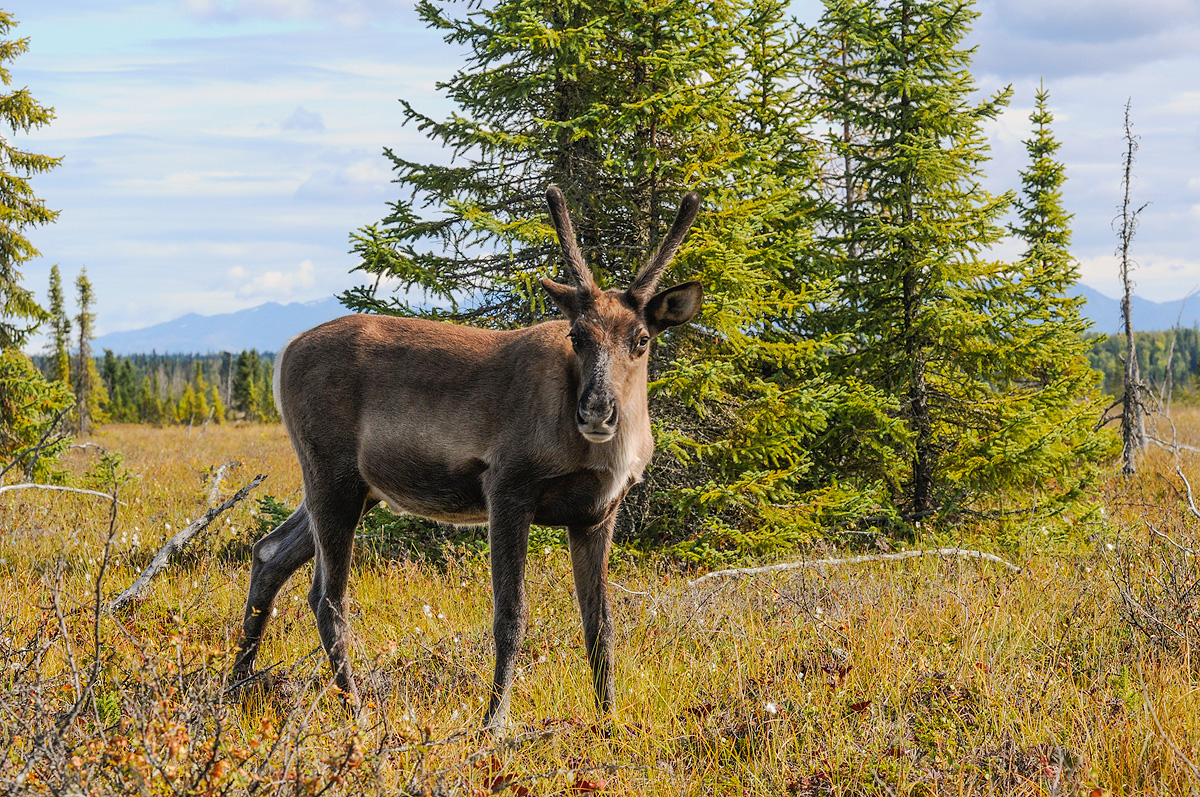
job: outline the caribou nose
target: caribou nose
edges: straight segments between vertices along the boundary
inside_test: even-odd
[[[604,414],[606,407],[585,406],[581,403],[576,412],[576,423],[581,434],[591,442],[605,442],[615,435],[619,412],[616,402],[612,402],[608,407],[607,415]]]

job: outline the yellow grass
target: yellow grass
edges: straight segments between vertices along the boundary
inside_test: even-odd
[[[360,549],[351,584],[355,661],[367,706],[357,723],[328,691],[327,668],[305,598],[311,568],[300,571],[282,593],[258,665],[273,668],[271,684],[227,696],[224,681],[238,633],[255,520],[253,499],[240,504],[153,583],[147,599],[116,615],[94,612],[96,584],[109,534],[109,502],[93,497],[25,492],[0,495],[0,592],[6,601],[0,628],[0,786],[33,793],[222,793],[605,794],[1195,794],[1200,787],[1200,686],[1188,649],[1159,650],[1121,619],[1113,567],[1122,555],[1140,577],[1157,573],[1148,554],[1170,545],[1149,533],[1146,522],[1184,548],[1200,543],[1169,454],[1151,451],[1142,476],[1106,486],[1104,521],[1008,527],[1003,547],[966,532],[927,541],[986,548],[1024,566],[1020,576],[983,562],[914,560],[705,584],[697,593],[671,567],[618,554],[612,574],[618,629],[618,713],[609,721],[595,715],[565,549],[541,546],[530,552],[531,627],[514,695],[512,738],[478,736],[492,663],[487,558],[464,547],[439,564],[389,554],[390,546]],[[285,436],[279,427],[151,428],[109,425],[93,441],[123,454],[133,480],[123,484],[100,594],[108,599],[130,583],[165,538],[205,510],[205,473],[226,460],[242,462],[222,486],[226,497],[261,471],[270,475],[260,490],[295,506],[300,480]],[[94,449],[72,452],[68,468],[82,477],[98,458]],[[1200,441],[1200,414],[1177,416],[1182,438]],[[1184,472],[1200,483],[1194,455],[1183,455]]]

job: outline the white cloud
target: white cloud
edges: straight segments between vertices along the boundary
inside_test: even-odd
[[[248,275],[244,268],[236,266],[229,270],[228,275],[235,283],[242,282],[235,289],[236,295],[241,298],[261,298],[271,300],[277,300],[302,294],[316,285],[315,267],[311,260],[304,260],[297,269],[291,271],[271,270],[245,281]]]
[[[290,116],[281,123],[281,129],[287,131],[322,131],[326,129],[321,114],[297,106]]]
[[[994,0],[981,4],[984,13],[994,14],[991,23],[1038,40],[1064,42],[1113,43],[1157,34],[1197,24],[1200,20],[1200,10],[1192,0],[1155,0],[1151,2],[1131,3],[1126,0],[1073,0],[1069,2],[1048,2],[1044,0]]]
[[[1135,295],[1157,302],[1174,301],[1200,287],[1200,273],[1194,261],[1142,253],[1136,253],[1132,259],[1133,265],[1130,276]],[[1115,254],[1079,258],[1081,281],[1108,296],[1116,298],[1122,294],[1123,289],[1120,281],[1119,260]]]
[[[1048,2],[1044,0],[982,0],[977,8],[982,13],[976,24],[976,37],[982,44],[976,66],[1001,76],[1057,76],[1119,72],[1132,67],[1196,54],[1195,42],[1200,34],[1200,5],[1191,0],[1145,0],[1136,4],[1121,0],[1074,0],[1070,2]]]
[[[375,155],[359,158],[328,168],[317,169],[295,189],[295,197],[306,202],[317,202],[322,203],[335,202],[340,199],[363,200],[378,199],[381,203],[392,189],[391,183],[392,175],[384,158]]]

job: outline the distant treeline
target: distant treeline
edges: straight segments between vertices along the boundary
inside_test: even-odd
[[[101,421],[165,424],[233,420],[270,422],[279,420],[272,394],[274,353],[260,353],[254,350],[213,354],[138,354],[120,357],[108,350],[94,360],[105,391],[100,396]],[[1168,387],[1172,402],[1200,403],[1200,328],[1186,328],[1177,330],[1136,333],[1140,373],[1156,395],[1166,398],[1167,356],[1171,354],[1171,378]],[[1125,341],[1123,334],[1105,337],[1094,336],[1087,356],[1091,367],[1103,374],[1102,391],[1113,396],[1121,395]],[[34,362],[45,374],[50,358],[35,355]]]
[[[1135,332],[1135,337],[1140,374],[1155,395],[1165,399],[1169,395],[1174,402],[1200,403],[1200,328],[1183,328],[1174,330],[1150,332]],[[1087,356],[1092,367],[1104,374],[1103,391],[1116,397],[1123,393],[1123,378],[1126,344],[1125,335],[1112,335],[1102,340],[1096,335]],[[1168,354],[1171,366],[1168,384]]]
[[[118,356],[105,349],[103,355],[94,359],[103,387],[99,404],[100,413],[93,422],[136,422],[156,424],[222,422],[226,420],[273,421],[279,420],[272,397],[273,354],[252,350],[239,353],[202,354],[141,354]],[[33,359],[36,366],[45,374],[50,367],[50,357],[38,356]]]

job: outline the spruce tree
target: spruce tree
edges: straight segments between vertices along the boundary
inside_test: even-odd
[[[841,522],[874,510],[881,483],[874,458],[860,455],[890,420],[882,410],[883,395],[857,380],[823,377],[824,358],[838,345],[834,335],[812,334],[806,318],[828,297],[833,283],[807,274],[801,256],[810,236],[808,192],[818,175],[812,148],[807,146],[808,108],[796,88],[802,49],[783,1],[567,4],[503,0],[462,20],[427,2],[419,6],[427,22],[470,51],[469,64],[444,85],[459,109],[442,123],[405,106],[410,121],[457,158],[451,166],[413,163],[388,150],[404,194],[381,224],[364,229],[354,239],[363,270],[425,293],[443,306],[424,310],[364,288],[343,297],[353,309],[426,315],[500,326],[528,323],[548,314],[536,277],[556,275],[557,246],[543,206],[546,184],[558,183],[568,197],[584,254],[604,287],[624,284],[654,248],[685,189],[698,189],[705,207],[673,266],[674,276],[702,280],[707,296],[699,320],[658,340],[651,368],[660,454],[644,486],[626,501],[637,529],[669,539],[692,535],[679,551],[700,556],[729,546],[756,551],[793,543],[823,522]]]
[[[116,406],[120,408],[120,417],[113,419],[128,422],[136,422],[138,418],[138,401],[137,374],[133,362],[127,358],[122,360],[118,368],[115,383],[115,389],[110,401],[110,406]]]
[[[187,383],[175,407],[175,421],[181,424],[185,424],[190,425],[197,421],[198,410],[196,402],[196,394],[194,388],[191,383]]]
[[[110,418],[119,418],[122,410],[120,393],[118,391],[117,381],[119,369],[118,361],[111,349],[105,349],[99,370],[101,381],[104,386],[108,396],[106,411]]]
[[[93,307],[95,299],[93,290],[85,268],[81,268],[76,280],[78,313],[75,320],[78,337],[78,346],[76,354],[75,371],[72,379],[76,400],[76,419],[80,435],[90,434],[93,424],[104,422],[107,418],[103,408],[108,402],[107,392],[98,372],[92,352],[95,317]]]
[[[1014,395],[1021,400],[1008,402],[1007,433],[980,446],[988,460],[1013,459],[1004,469],[1016,473],[1031,492],[1039,484],[1051,487],[1040,491],[1044,497],[1060,499],[1082,495],[1083,489],[1098,477],[1097,463],[1114,451],[1115,439],[1110,433],[1096,434],[1093,428],[1105,405],[1099,391],[1100,376],[1088,363],[1090,323],[1081,315],[1084,299],[1070,294],[1079,279],[1078,267],[1070,252],[1071,216],[1062,205],[1062,187],[1066,179],[1064,165],[1055,157],[1060,145],[1053,134],[1048,91],[1040,84],[1030,118],[1034,134],[1024,142],[1030,163],[1020,172],[1021,190],[1016,200],[1017,221],[1009,225],[1009,231],[1027,246],[1015,268],[1008,303],[995,307],[998,324],[1010,332],[1011,378],[1001,384],[1010,399]]]
[[[1068,433],[1052,427],[1057,417],[1085,412],[1059,377],[1033,377],[1048,361],[1047,325],[1038,317],[1066,310],[1060,295],[1063,276],[1026,277],[1025,267],[989,260],[986,252],[1005,234],[1001,222],[1014,197],[991,195],[980,185],[988,152],[982,126],[1008,103],[1009,88],[979,100],[969,68],[972,50],[961,45],[977,12],[962,0],[894,0],[882,4],[829,0],[817,35],[849,44],[838,57],[817,60],[813,82],[827,99],[821,112],[837,139],[829,159],[845,164],[839,177],[852,182],[846,201],[826,203],[821,244],[815,248],[814,269],[838,280],[838,297],[823,307],[819,316],[827,331],[848,333],[853,345],[830,362],[843,376],[855,375],[892,398],[900,424],[882,455],[891,458],[895,500],[911,521],[962,509],[993,508],[1045,480],[1049,503],[1078,494],[1078,480],[1059,481],[1079,458],[1092,462],[1104,446],[1076,447],[1087,438],[1074,423]],[[1027,299],[1024,292],[1040,284],[1041,298]]]
[[[70,403],[70,394],[61,383],[46,380],[19,349],[46,314],[21,282],[21,266],[39,253],[25,235],[27,229],[52,222],[58,214],[34,194],[29,180],[54,168],[62,160],[16,148],[10,137],[0,134],[0,255],[0,463],[11,464],[14,457],[22,457],[22,468],[28,478],[51,478],[54,474],[54,463],[69,441],[52,429]],[[11,14],[0,9],[0,83],[4,89],[0,96],[0,120],[15,136],[49,124],[54,110],[36,102],[27,88],[8,91],[12,77],[8,63],[28,50],[29,39],[7,39],[16,22]],[[39,446],[38,454],[30,451]]]
[[[202,360],[195,360],[192,387],[194,394],[194,401],[193,408],[195,416],[195,422],[202,422],[208,419],[210,408],[207,396],[210,391],[207,381],[204,377]]]
[[[257,383],[258,396],[257,403],[259,420],[270,423],[279,421],[280,417],[274,402],[273,389],[273,362],[265,358],[261,358],[260,377]]]
[[[717,165],[712,160],[727,129],[732,87],[727,63],[732,57],[733,2],[723,0],[701,7],[641,0],[593,4],[503,0],[457,20],[429,1],[418,5],[426,24],[446,31],[446,41],[469,48],[468,64],[445,84],[445,92],[460,108],[451,119],[440,123],[404,103],[406,118],[457,158],[451,166],[414,163],[386,150],[405,193],[382,224],[363,229],[354,239],[363,270],[397,279],[403,288],[423,291],[449,310],[425,312],[499,326],[525,323],[548,313],[536,278],[555,275],[557,248],[543,207],[546,185],[561,185],[575,216],[580,246],[604,286],[630,277],[670,222],[682,191],[701,182]],[[364,290],[347,294],[346,303],[357,309],[412,313],[410,305]]]
[[[71,393],[61,382],[47,381],[37,370],[29,359],[15,347],[0,348],[0,466],[19,465],[14,472],[23,474],[28,479],[41,481],[59,479],[62,474],[55,465],[70,443],[70,437],[56,429],[73,403]]]
[[[149,377],[143,377],[139,391],[137,408],[139,421],[146,423],[159,424],[162,420],[163,411],[157,387],[157,380],[156,375],[153,380]]]
[[[220,395],[220,391],[215,383],[209,388],[208,402],[213,411],[212,417],[215,424],[221,424],[225,421],[226,409],[225,405]]]
[[[70,345],[71,321],[66,311],[59,268],[57,264],[51,266],[49,292],[49,318],[51,329],[51,338],[48,344],[48,378],[70,386]]]
[[[255,350],[241,352],[235,361],[231,392],[232,399],[231,404],[234,409],[243,413],[247,421],[258,420],[260,391],[258,384],[260,377],[260,370],[259,356]]]
[[[31,177],[49,171],[59,165],[61,159],[17,149],[8,137],[0,135],[0,207],[5,208],[0,220],[0,349],[19,348],[28,336],[46,317],[45,311],[36,303],[31,292],[20,284],[22,264],[39,254],[25,235],[25,229],[53,222],[58,213],[49,209],[34,193],[29,183]],[[14,136],[47,125],[54,117],[53,109],[41,105],[33,99],[27,87],[0,94],[0,117]],[[11,85],[12,75],[7,63],[28,50],[29,40],[0,38],[0,82],[6,89]],[[0,10],[0,37],[6,37],[17,23],[10,13]]]

